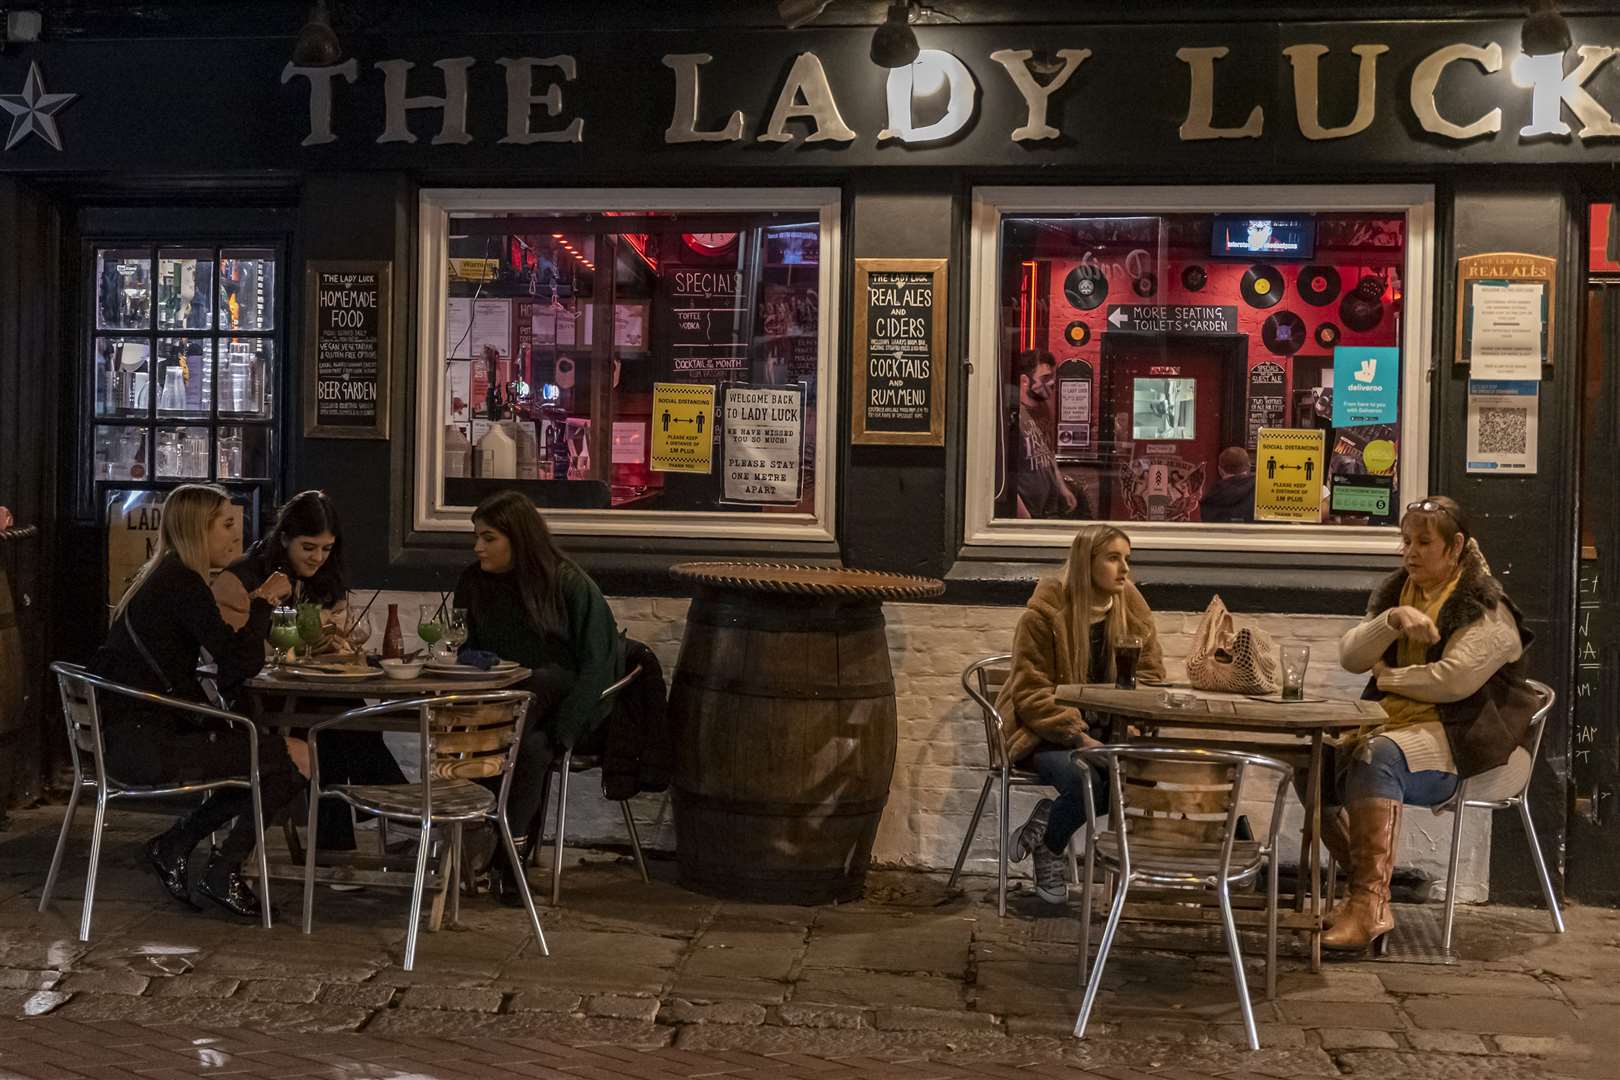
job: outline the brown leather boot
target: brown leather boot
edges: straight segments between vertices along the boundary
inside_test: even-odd
[[[1342,869],[1348,873],[1350,862],[1350,849],[1348,819],[1343,806],[1324,807],[1321,832],[1321,839],[1331,858],[1331,864],[1328,868],[1333,876],[1326,882],[1327,894],[1331,899],[1336,890],[1336,879],[1338,871]],[[1332,926],[1343,909],[1341,904],[1325,914],[1326,926]]]
[[[1324,950],[1347,951],[1365,950],[1394,927],[1394,921],[1390,905],[1390,887],[1401,814],[1401,802],[1387,799],[1364,799],[1346,806],[1349,823],[1349,896],[1330,929],[1323,934],[1321,943]]]

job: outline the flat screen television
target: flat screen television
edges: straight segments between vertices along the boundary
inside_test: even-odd
[[[1212,257],[1284,259],[1309,259],[1315,255],[1316,222],[1312,215],[1217,214],[1213,216],[1212,239]]]

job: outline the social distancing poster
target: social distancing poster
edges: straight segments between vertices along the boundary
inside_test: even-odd
[[[706,474],[712,473],[716,387],[712,384],[654,383],[650,469],[657,471]]]
[[[1257,520],[1320,522],[1323,487],[1324,432],[1319,429],[1261,428],[1258,435],[1255,462],[1255,516]]]

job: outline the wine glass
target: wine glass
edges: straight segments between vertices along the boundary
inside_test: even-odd
[[[450,612],[445,628],[444,637],[447,656],[456,657],[468,638],[467,609],[463,608],[453,608]]]
[[[346,640],[355,651],[357,655],[363,658],[366,653],[366,647],[372,635],[372,626],[367,615],[360,613],[356,613],[351,605],[348,616],[349,624],[345,634]]]
[[[437,653],[437,643],[443,635],[443,626],[438,620],[439,605],[428,603],[419,605],[419,620],[417,628],[418,637],[428,646],[428,660],[434,659]]]
[[[297,605],[296,612],[296,626],[299,638],[305,646],[307,655],[312,655],[315,649],[324,642],[326,635],[325,628],[322,624],[322,611],[319,604],[312,602],[305,602]]]
[[[299,643],[300,635],[297,623],[299,614],[295,608],[284,606],[279,606],[273,609],[269,637],[270,642],[275,650],[275,664],[280,665],[287,663],[290,652]]]

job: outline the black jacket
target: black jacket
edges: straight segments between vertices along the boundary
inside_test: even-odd
[[[672,779],[673,761],[673,741],[667,718],[667,689],[660,663],[651,649],[643,643],[631,640],[626,643],[625,671],[640,666],[641,674],[620,693],[606,722],[602,727],[603,789],[607,798],[622,801],[642,792],[660,792],[667,789]]]
[[[201,651],[205,648],[218,665],[220,685],[233,686],[260,672],[264,662],[263,643],[268,633],[272,605],[261,599],[252,600],[247,625],[235,631],[222,618],[207,582],[172,554],[159,563],[133,597],[88,666],[92,672],[120,684],[200,702],[207,702],[196,673]],[[121,695],[106,694],[101,696],[106,724],[160,715],[158,711]],[[136,644],[137,635],[151,663]]]
[[[1208,489],[1200,501],[1200,521],[1207,522],[1253,523],[1253,514],[1255,479],[1251,472],[1238,476],[1222,477]]]

